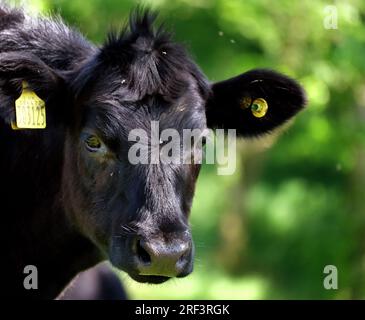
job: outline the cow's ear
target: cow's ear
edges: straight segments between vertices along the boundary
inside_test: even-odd
[[[0,118],[8,124],[15,122],[15,102],[22,93],[22,85],[25,81],[30,89],[36,93],[46,103],[46,107],[51,100],[56,100],[63,96],[66,88],[64,79],[55,71],[34,55],[28,53],[10,52],[0,53]]]
[[[212,89],[212,94],[207,103],[206,111],[208,126],[212,128],[236,129],[238,136],[245,137],[256,136],[269,132],[284,123],[292,117],[305,106],[306,100],[304,91],[299,84],[286,76],[270,70],[257,69],[242,74],[236,77],[220,82],[213,84]]]

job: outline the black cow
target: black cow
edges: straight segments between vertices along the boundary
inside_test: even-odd
[[[29,17],[20,9],[1,7],[0,15],[0,188],[2,261],[1,265],[2,289],[9,296],[36,298],[55,298],[77,273],[107,258],[116,267],[127,272],[132,278],[140,282],[161,283],[172,277],[183,277],[192,272],[194,249],[188,222],[195,184],[201,164],[131,164],[127,156],[131,145],[128,136],[132,129],[141,128],[150,130],[152,121],[159,121],[160,130],[172,127],[180,132],[184,129],[235,128],[239,137],[252,137],[268,133],[295,115],[305,104],[303,89],[293,80],[270,70],[253,70],[226,81],[210,84],[182,47],[171,40],[171,36],[161,28],[152,27],[156,15],[144,10],[137,10],[131,15],[129,27],[117,34],[111,33],[103,46],[97,47],[66,25],[58,18]],[[35,129],[17,130],[19,116],[15,112],[15,102],[22,94],[22,90],[33,92],[45,102],[47,127],[43,130]],[[38,271],[38,289],[24,289],[24,280],[28,265],[34,265]],[[266,114],[256,115],[259,106],[251,103],[259,98],[268,105]],[[151,148],[149,139],[145,144]]]

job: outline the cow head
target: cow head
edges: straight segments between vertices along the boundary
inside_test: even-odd
[[[111,35],[103,46],[91,53],[88,59],[75,70],[66,73],[54,70],[39,59],[27,53],[8,53],[0,55],[0,64],[1,86],[1,99],[13,106],[15,98],[7,92],[17,83],[19,92],[19,83],[24,79],[46,101],[49,115],[49,126],[65,129],[63,180],[62,195],[68,217],[78,230],[94,242],[109,258],[113,265],[127,272],[136,280],[142,282],[160,283],[172,277],[182,277],[189,274],[193,267],[194,248],[188,221],[195,185],[200,169],[200,163],[131,163],[128,155],[136,140],[130,139],[130,133],[137,128],[150,132],[153,123],[158,123],[160,131],[171,127],[181,134],[184,129],[227,128],[236,129],[239,137],[259,136],[268,133],[295,115],[305,104],[304,92],[296,82],[276,72],[265,70],[253,70],[226,81],[210,84],[196,65],[181,46],[171,41],[170,36],[161,29],[155,31],[152,26],[153,15],[145,13],[131,17],[130,27],[118,35]],[[14,117],[14,107],[0,110],[0,116],[9,123]],[[270,107],[262,113],[252,108],[253,103],[261,98]],[[150,137],[139,136],[139,142],[149,150],[154,146]],[[157,140],[159,146],[167,142]]]

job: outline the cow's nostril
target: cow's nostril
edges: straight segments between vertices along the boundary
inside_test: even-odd
[[[150,265],[151,263],[151,258],[147,251],[144,249],[141,243],[141,240],[137,240],[136,248],[136,252],[139,259],[144,265]]]
[[[184,263],[188,256],[190,251],[189,248],[187,248],[180,257],[177,262],[178,264],[183,263]]]
[[[155,238],[148,239],[139,237],[134,240],[134,244],[132,248],[134,256],[133,263],[134,263],[135,271],[139,276],[152,276],[175,277],[182,277],[188,275],[192,270],[192,257],[193,253],[192,248],[192,243],[191,239],[180,238],[178,233],[175,239],[167,241],[165,239]]]

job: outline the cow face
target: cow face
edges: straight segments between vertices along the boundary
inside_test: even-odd
[[[167,34],[161,31],[155,32],[152,27],[153,18],[149,13],[132,17],[130,29],[118,36],[114,35],[76,71],[62,76],[34,57],[19,59],[19,55],[3,56],[1,65],[7,66],[7,76],[22,69],[11,66],[19,61],[27,71],[23,76],[40,95],[47,96],[47,101],[55,106],[49,109],[63,125],[66,131],[62,190],[65,209],[70,221],[105,253],[115,266],[127,272],[139,282],[160,283],[172,277],[184,277],[192,271],[194,250],[188,220],[196,181],[200,168],[199,162],[187,163],[182,160],[171,163],[154,162],[134,163],[130,158],[130,152],[136,141],[145,146],[149,157],[155,147],[163,146],[168,140],[160,139],[155,140],[147,134],[152,132],[152,126],[158,123],[158,134],[165,129],[173,129],[181,136],[186,129],[203,131],[208,128],[236,129],[239,137],[257,136],[269,132],[295,115],[305,104],[303,91],[295,81],[272,71],[254,70],[228,80],[211,85],[180,46],[172,42]],[[137,129],[148,133],[135,139],[132,133]],[[9,121],[14,116],[10,111],[2,116]],[[180,154],[184,158],[188,157],[185,149]],[[61,111],[60,101],[66,104]],[[16,79],[23,78],[17,74]]]
[[[200,168],[200,164],[169,163],[133,163],[130,158],[130,151],[137,139],[130,139],[133,130],[141,130],[147,134],[138,137],[140,144],[146,146],[148,156],[153,148],[162,147],[167,141],[152,141],[151,134],[154,124],[158,124],[158,132],[172,128],[182,134],[184,129],[198,129],[202,131],[206,128],[205,106],[209,91],[209,87],[196,67],[176,48],[156,48],[156,52],[139,53],[140,48],[134,49],[134,41],[130,47],[135,51],[124,65],[120,66],[119,51],[115,61],[106,60],[105,55],[110,54],[111,48],[103,49],[96,58],[85,67],[89,74],[83,74],[84,68],[75,80],[77,86],[80,79],[87,80],[76,93],[77,99],[75,105],[77,121],[67,140],[64,177],[65,193],[70,204],[75,203],[74,217],[85,230],[108,254],[112,263],[116,266],[126,271],[136,280],[158,283],[174,276],[183,277],[192,271],[193,244],[188,224],[188,218],[193,196],[195,183]],[[179,68],[174,61],[176,57],[184,60],[185,69]],[[165,50],[171,57],[164,63],[165,54],[160,52]],[[155,40],[151,38],[147,46],[152,46]],[[159,78],[164,71],[166,79]],[[80,203],[83,209],[80,215]],[[150,61],[154,56],[157,61]],[[108,46],[116,45],[110,42]]]

